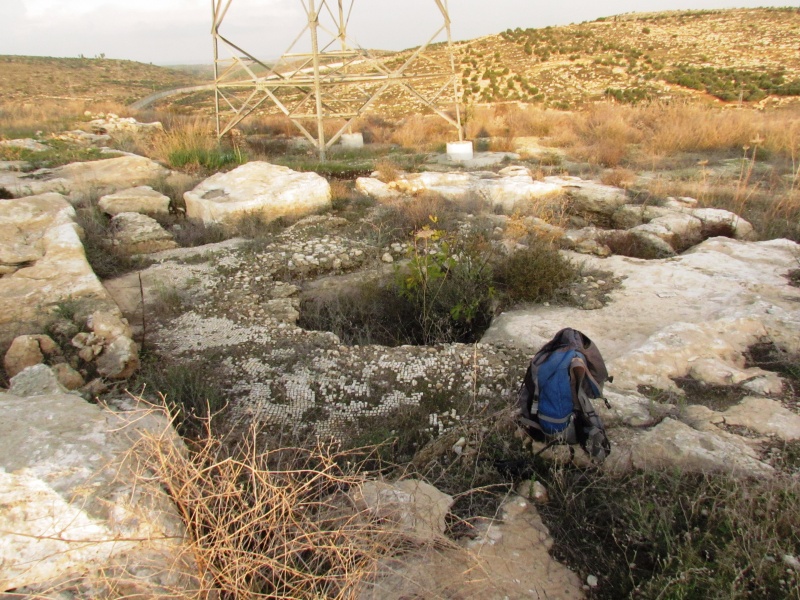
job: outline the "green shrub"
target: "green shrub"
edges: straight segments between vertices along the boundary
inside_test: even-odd
[[[415,243],[409,252],[407,264],[397,267],[394,281],[381,283],[371,282],[350,288],[341,294],[305,300],[302,304],[300,326],[308,329],[332,331],[346,344],[412,345],[478,341],[489,325],[498,307],[509,306],[522,302],[567,301],[569,285],[578,279],[578,268],[561,256],[556,248],[546,241],[533,240],[530,248],[506,257],[498,252],[486,233],[476,230],[454,233],[424,228],[418,232]]]
[[[522,302],[534,302],[557,301],[564,298],[566,288],[578,278],[578,271],[576,266],[561,255],[555,246],[545,240],[534,239],[526,249],[516,251],[496,268],[496,280],[498,287],[503,292],[506,304],[514,304]]]

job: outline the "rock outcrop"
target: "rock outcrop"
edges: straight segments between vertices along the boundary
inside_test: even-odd
[[[197,589],[196,569],[184,545],[185,529],[172,502],[158,485],[145,477],[132,449],[145,435],[163,436],[165,443],[182,443],[171,434],[166,420],[143,412],[115,413],[48,386],[38,388],[12,383],[12,392],[0,392],[3,419],[0,423],[0,510],[0,589],[26,596],[51,595],[67,589],[76,597],[162,596],[174,597],[175,591]],[[28,397],[19,396],[25,386]],[[48,369],[42,365],[27,370]]]
[[[0,142],[0,147],[17,148],[34,152],[41,152],[50,150],[50,147],[36,140],[29,138],[24,139],[2,140]]]
[[[286,167],[255,161],[241,166],[227,173],[219,173],[212,176],[184,195],[188,217],[201,220],[205,223],[221,223],[233,227],[239,219],[250,214],[257,216],[267,222],[286,216],[295,217],[303,216],[329,207],[331,200],[330,186],[324,178],[314,173],[300,173]]]
[[[402,173],[393,181],[384,183],[375,178],[359,178],[356,183],[356,187],[360,192],[384,201],[402,197],[402,195],[413,196],[425,192],[438,194],[450,200],[461,203],[470,202],[475,204],[476,210],[484,208],[497,212],[512,214],[515,210],[529,208],[533,203],[547,200],[562,193],[562,185],[534,180],[526,167],[505,167],[496,174],[492,172],[464,172],[452,173],[430,172],[408,174]]]
[[[606,306],[589,312],[567,307],[536,307],[510,311],[498,317],[482,340],[486,343],[513,344],[533,352],[565,325],[579,329],[597,342],[615,379],[606,389],[612,408],[595,405],[607,425],[614,448],[606,466],[611,469],[676,467],[696,471],[724,471],[757,477],[773,473],[758,451],[766,435],[789,441],[797,435],[800,417],[765,396],[783,391],[778,375],[745,365],[745,352],[754,344],[767,341],[794,353],[800,349],[796,333],[800,327],[800,289],[788,285],[787,274],[794,267],[800,246],[790,241],[744,242],[726,238],[711,238],[682,255],[670,259],[650,261],[614,256],[605,259],[587,258],[585,263],[606,270],[623,281]],[[685,397],[674,381],[684,376],[712,385],[738,385],[763,397],[748,398],[722,413],[697,404],[703,400]],[[639,392],[642,386],[669,391],[687,407],[657,403]],[[756,435],[752,439],[727,430],[731,426],[745,427]]]
[[[51,312],[61,303],[68,302],[75,305],[79,318],[86,319],[93,310],[105,309],[113,312],[118,310],[87,262],[73,208],[61,194],[52,193],[0,202],[0,308],[0,352],[4,353],[13,339],[19,335],[41,333],[52,318]]]
[[[78,201],[96,192],[108,193],[149,183],[156,179],[167,176],[169,171],[157,163],[145,157],[130,155],[88,162],[73,163],[51,169],[41,169],[30,173],[8,172],[0,172],[0,185],[18,197],[36,195],[51,192],[59,192],[69,197],[71,201]]]
[[[159,122],[146,123],[142,123],[131,117],[121,117],[113,113],[101,113],[97,114],[87,114],[91,119],[88,124],[94,133],[103,135],[107,134],[113,137],[119,134],[150,135],[164,131],[163,125]]]

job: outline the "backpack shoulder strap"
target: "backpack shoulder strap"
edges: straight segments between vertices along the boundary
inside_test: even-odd
[[[518,401],[517,403],[518,415],[529,420],[536,412],[534,403],[538,402],[539,393],[538,384],[538,377],[537,377],[539,365],[536,360],[540,353],[537,353],[529,365],[518,394]]]

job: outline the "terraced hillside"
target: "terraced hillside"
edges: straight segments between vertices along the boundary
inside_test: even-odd
[[[537,29],[514,29],[458,45],[458,54],[465,99],[480,102],[511,100],[543,103],[561,108],[576,107],[585,102],[610,96],[624,102],[689,95],[699,95],[726,101],[766,102],[769,95],[773,101],[800,95],[800,53],[797,46],[800,29],[800,10],[788,8],[678,12],[623,15],[575,25]]]

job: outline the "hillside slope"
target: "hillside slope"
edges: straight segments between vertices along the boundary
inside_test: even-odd
[[[465,98],[475,101],[518,100],[540,102],[564,108],[609,96],[628,101],[701,93],[727,101],[762,101],[770,94],[779,98],[800,95],[800,54],[797,43],[800,26],[800,10],[788,9],[765,9],[674,12],[626,15],[573,25],[540,29],[517,29],[459,44],[458,53]]]
[[[190,73],[126,60],[13,56],[0,56],[0,101],[10,102],[40,99],[52,99],[98,101],[108,101],[127,104],[156,91],[200,84],[206,81]]]

